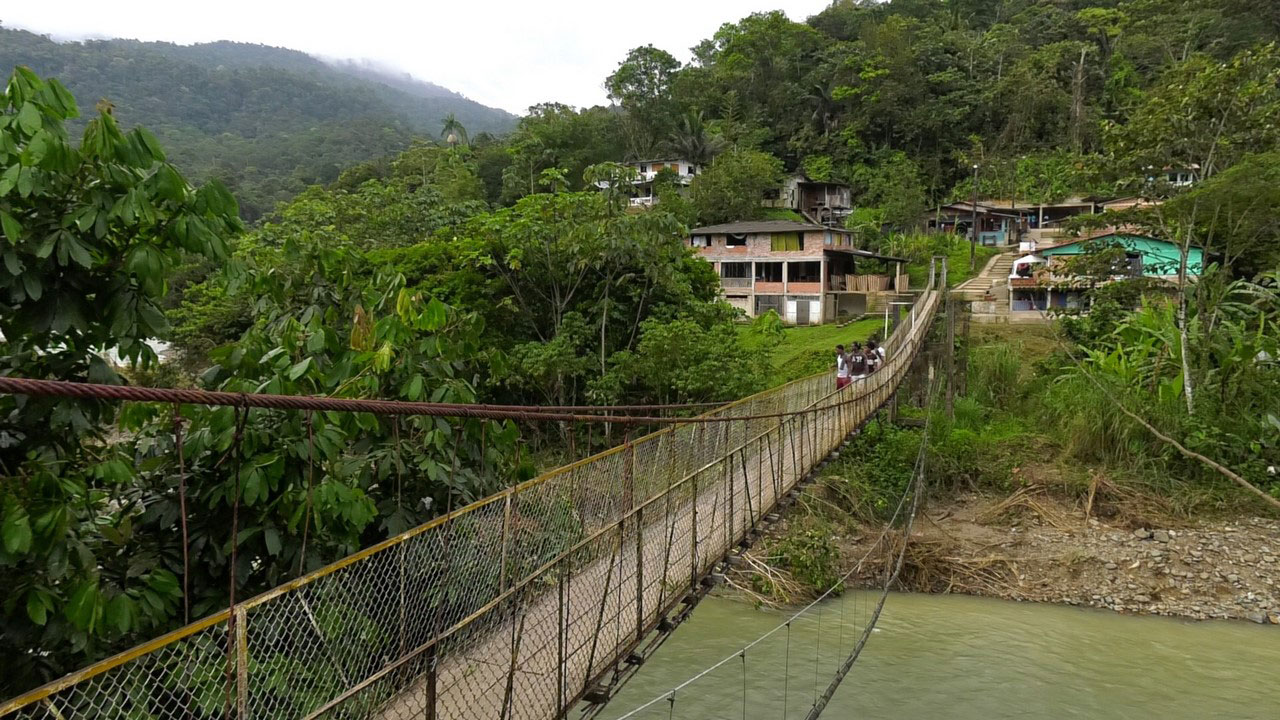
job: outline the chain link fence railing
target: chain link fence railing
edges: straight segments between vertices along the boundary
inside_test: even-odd
[[[836,392],[830,374],[812,376],[713,410],[707,417],[744,418],[741,422],[677,424],[490,496],[237,605],[0,705],[0,716],[17,720],[271,718],[551,718],[560,716],[678,606],[701,579],[815,465],[891,397],[922,342],[939,297],[930,287],[891,340],[889,358],[881,370]]]

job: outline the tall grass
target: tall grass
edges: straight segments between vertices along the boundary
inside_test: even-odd
[[[936,256],[946,256],[948,265],[948,286],[954,286],[968,279],[981,270],[988,259],[1000,251],[995,248],[979,246],[975,247],[976,267],[970,271],[970,242],[964,237],[951,233],[895,233],[880,239],[874,248],[885,254],[906,258],[909,262],[907,270],[912,287],[922,287],[927,283],[930,260]]]
[[[1024,394],[1027,383],[1032,381],[1033,368],[1027,359],[1026,348],[1023,343],[1003,341],[970,348],[968,366],[968,396],[975,402],[997,409],[1010,410],[1014,401]]]

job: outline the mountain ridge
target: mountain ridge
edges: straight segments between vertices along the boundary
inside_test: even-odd
[[[170,159],[193,180],[220,178],[238,195],[245,218],[256,219],[311,184],[332,182],[344,168],[400,151],[418,138],[437,139],[445,116],[452,114],[472,133],[502,134],[513,128],[517,117],[503,110],[488,107],[441,86],[359,60],[334,60],[287,48],[232,41],[186,44],[125,39],[56,41],[46,35],[0,26],[0,66],[6,74],[16,65],[26,65],[40,75],[57,77],[76,97],[85,116],[101,98],[110,101],[117,118],[126,128],[141,124],[156,133],[170,153]]]

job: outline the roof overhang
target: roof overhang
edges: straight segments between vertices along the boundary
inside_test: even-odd
[[[907,259],[899,257],[884,255],[865,250],[852,248],[834,247],[824,247],[824,252],[845,254],[860,258],[876,260],[887,262],[893,262],[908,263]]]

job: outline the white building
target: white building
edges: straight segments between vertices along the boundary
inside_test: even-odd
[[[628,162],[624,164],[637,171],[637,178],[634,182],[635,192],[630,202],[632,206],[648,206],[657,202],[655,181],[659,173],[665,169],[672,171],[674,175],[673,179],[679,186],[686,187],[702,168],[698,164],[682,159],[659,159]]]

